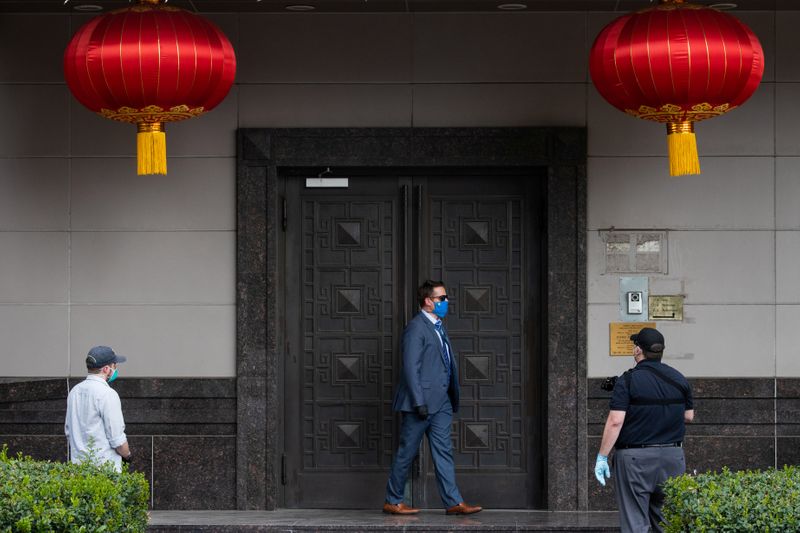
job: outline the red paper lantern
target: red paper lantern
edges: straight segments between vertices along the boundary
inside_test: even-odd
[[[694,122],[718,116],[739,106],[754,93],[763,75],[763,51],[758,39],[746,25],[732,16],[704,6],[684,3],[684,0],[661,0],[660,5],[618,18],[604,28],[595,41],[590,54],[590,74],[597,89],[610,104],[635,117],[667,124],[671,175],[696,174],[700,173],[694,130]]]
[[[164,123],[192,118],[211,110],[223,100],[235,79],[236,59],[231,43],[213,23],[188,11],[165,5],[159,5],[159,0],[139,0],[138,4],[107,13],[91,20],[76,32],[65,51],[64,68],[67,85],[78,101],[91,110],[108,119],[138,124],[137,145],[138,174],[166,174],[166,146]]]

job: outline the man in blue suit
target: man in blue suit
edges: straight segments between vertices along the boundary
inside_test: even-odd
[[[402,412],[399,448],[396,452],[387,486],[383,511],[392,514],[415,514],[420,510],[404,505],[403,500],[404,490],[409,468],[418,451],[423,435],[427,434],[436,473],[438,488],[447,514],[473,514],[483,509],[465,504],[456,485],[451,438],[451,425],[453,413],[459,410],[459,384],[455,357],[442,322],[448,311],[448,299],[443,282],[428,280],[419,287],[417,296],[421,311],[407,324],[402,337],[402,372],[392,409]]]

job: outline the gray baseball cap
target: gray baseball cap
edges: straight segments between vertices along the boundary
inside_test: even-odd
[[[105,346],[95,346],[89,350],[86,360],[86,364],[87,368],[98,368],[115,363],[123,363],[128,359],[124,356],[122,356],[115,353],[112,348]]]

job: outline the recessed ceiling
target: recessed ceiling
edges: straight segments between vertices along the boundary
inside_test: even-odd
[[[526,8],[510,11],[502,11],[497,7],[509,1],[500,0],[287,0],[169,0],[169,4],[199,13],[291,13],[287,6],[298,5],[311,6],[314,10],[300,11],[307,13],[382,13],[425,12],[493,12],[520,13],[540,11],[598,11],[625,12],[639,10],[655,4],[659,0],[514,0],[514,4],[524,4]],[[104,12],[131,4],[126,0],[68,0],[65,5],[64,0],[0,0],[0,13],[76,13],[75,6],[86,5],[100,6]],[[763,11],[800,9],[799,0],[732,0],[737,6],[736,11]],[[694,3],[706,5],[719,4],[721,0],[694,0]]]

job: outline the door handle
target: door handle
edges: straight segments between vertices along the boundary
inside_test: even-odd
[[[422,232],[423,224],[420,223],[423,214],[424,200],[424,185],[416,185],[416,231],[415,235],[416,247],[415,251],[417,259],[417,266],[418,270],[417,274],[424,272],[427,267],[427,259],[423,253],[423,237]],[[428,279],[430,274],[428,273],[424,273],[421,279]]]
[[[403,299],[403,324],[405,326],[410,314],[409,303],[409,297],[408,272],[410,263],[408,238],[411,221],[409,214],[409,186],[405,184],[401,186],[402,196],[403,252],[403,258],[401,263],[403,266]]]

